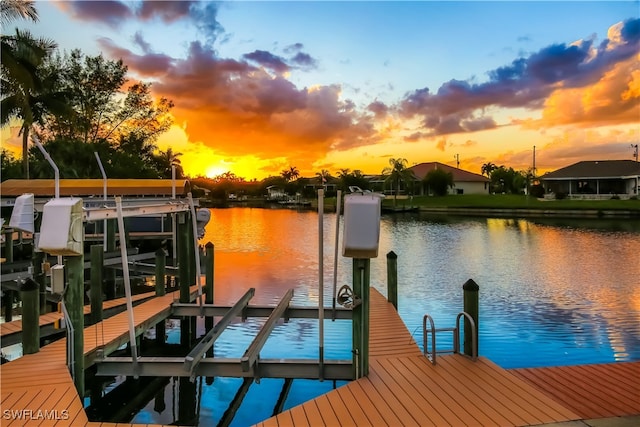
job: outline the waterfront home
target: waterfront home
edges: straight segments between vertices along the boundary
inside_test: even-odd
[[[608,199],[614,196],[624,199],[637,195],[640,188],[640,162],[629,160],[602,160],[598,161],[582,161],[543,175],[539,179],[549,197],[562,193],[573,199]]]
[[[452,173],[454,186],[449,192],[455,194],[488,194],[490,187],[490,179],[482,175],[474,173],[458,168],[453,167],[439,162],[425,162],[413,166],[409,168],[413,173],[416,179],[420,184],[424,180],[428,173],[434,170],[443,170],[448,173]],[[427,194],[428,190],[424,185],[417,185],[418,195]]]

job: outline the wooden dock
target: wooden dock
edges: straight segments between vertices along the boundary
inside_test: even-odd
[[[530,383],[549,396],[585,419],[640,415],[640,362],[620,362],[613,364],[598,364],[562,367],[553,367],[509,370],[512,373]]]
[[[370,358],[369,376],[350,383],[262,422],[260,426],[300,425],[305,426],[384,426],[485,426],[511,426],[534,425],[596,417],[640,414],[639,391],[636,379],[640,373],[640,362],[580,367],[530,369],[506,371],[483,357],[474,362],[460,355],[439,356],[436,367],[426,359],[394,308],[377,290],[371,289]],[[89,422],[66,365],[66,341],[62,339],[44,347],[39,353],[25,356],[2,366],[0,384],[1,388],[2,426],[68,426],[115,427],[113,423]],[[128,341],[126,313],[120,313],[98,324],[85,328],[84,351],[86,367],[92,365],[98,349],[104,349],[106,354]],[[179,298],[176,292],[141,303],[133,309],[138,334],[170,313],[172,303]],[[22,414],[22,420],[13,415]]]
[[[22,320],[14,320],[16,321],[7,322],[0,324],[0,337],[3,347],[15,344],[21,342],[22,338]],[[39,316],[40,338],[48,336],[62,331],[54,327],[55,322],[63,317],[63,314],[59,312],[51,312]],[[107,318],[122,311],[126,310],[126,298],[116,298],[118,299],[108,300],[103,302],[103,317]],[[132,303],[136,305],[155,296],[155,291],[132,296]],[[91,305],[85,305],[83,309],[85,316],[86,323],[91,311]]]
[[[501,368],[483,357],[474,362],[464,356],[450,355],[438,357],[438,364],[434,366],[423,355],[394,308],[380,293],[371,289],[370,376],[352,382],[317,398],[295,407],[259,424],[260,427],[291,425],[310,426],[494,426],[518,426],[560,422],[584,418],[581,414],[515,374]],[[640,412],[636,404],[636,414]]]
[[[66,364],[66,339],[62,339],[44,347],[37,353],[24,356],[18,359],[2,365],[0,383],[1,404],[3,413],[2,426],[34,426],[44,425],[67,426],[106,426],[110,423],[89,423],[82,402],[77,392]],[[98,350],[103,349],[108,354],[128,341],[128,328],[127,313],[124,312],[84,329],[84,344],[85,366],[89,367],[94,361]],[[140,334],[154,324],[168,316],[173,301],[179,299],[179,291],[160,297],[155,297],[133,308],[136,325],[136,333]]]

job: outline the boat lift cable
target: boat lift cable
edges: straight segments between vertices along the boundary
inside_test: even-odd
[[[135,331],[133,312],[131,288],[130,282],[127,250],[125,241],[121,237],[120,242],[120,248],[122,261],[122,265],[126,298],[126,303],[128,316],[129,330],[129,335],[134,372],[134,379],[138,379],[138,365],[137,357],[138,359]],[[125,236],[124,219],[122,209],[122,200],[120,196],[115,197],[117,213],[118,232],[120,236]]]
[[[319,274],[318,304],[319,334],[319,380],[323,382],[324,360],[324,284],[323,270],[324,268],[323,231],[324,195],[324,189],[318,189],[318,228]]]
[[[341,201],[342,191],[338,189],[336,197],[336,216],[335,239],[334,255],[333,276],[333,285],[332,308],[332,321],[335,321],[336,315],[337,279],[338,248],[339,242],[340,210],[341,212]]]
[[[201,316],[203,316],[203,296],[201,280],[200,252],[199,248],[196,213],[192,195],[190,191],[187,195],[191,213],[192,224],[195,256],[196,278],[196,282],[198,289],[198,300],[199,306],[201,310]]]

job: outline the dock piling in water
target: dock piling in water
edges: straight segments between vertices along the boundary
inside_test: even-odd
[[[387,298],[390,303],[394,306],[396,310],[398,309],[397,278],[397,255],[392,251],[386,254],[387,260]]]
[[[473,333],[475,333],[475,338],[476,347],[479,347],[478,335],[479,327],[479,286],[474,280],[470,279],[463,284],[464,312],[468,313],[473,319],[475,323],[475,332],[470,323],[466,318],[464,321],[464,354],[468,356],[473,356],[473,351],[472,343],[473,339]]]
[[[40,328],[39,323],[39,284],[30,277],[20,283],[20,295],[23,303],[22,320],[22,336],[23,354],[29,354],[37,353],[39,349]]]
[[[102,291],[103,277],[104,251],[104,245],[92,245],[90,249],[91,268],[90,275],[90,293],[91,315],[91,323],[94,324],[103,320],[103,295]]]

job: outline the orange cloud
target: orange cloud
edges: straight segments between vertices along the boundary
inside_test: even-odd
[[[553,92],[545,102],[541,119],[528,124],[533,128],[548,127],[571,124],[586,125],[607,125],[623,123],[631,123],[640,119],[640,55],[623,62],[616,64],[594,84],[585,88],[561,88]]]

